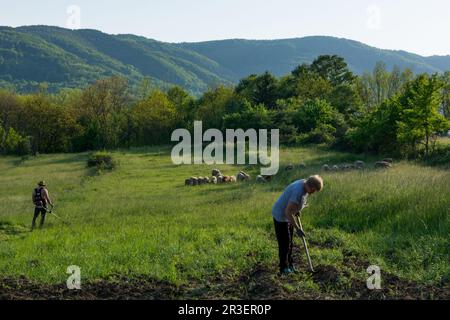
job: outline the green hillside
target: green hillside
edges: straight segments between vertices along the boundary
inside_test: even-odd
[[[295,39],[273,40],[262,41],[258,40],[231,40],[181,44],[182,47],[193,50],[212,59],[230,71],[235,79],[239,79],[253,73],[260,73],[268,71],[278,76],[286,75],[298,65],[304,63],[311,63],[318,55],[338,55],[344,58],[354,73],[361,74],[372,71],[377,62],[382,61],[387,65],[389,69],[396,65],[402,69],[409,68],[416,73],[430,73],[446,71],[450,68],[450,56],[436,56],[427,58],[403,51],[382,50],[377,48],[368,46],[362,43],[350,40],[331,37],[316,36]]]
[[[394,64],[402,68],[410,68],[417,73],[424,72],[433,73],[450,69],[450,56],[441,57],[437,56],[427,58],[401,51],[380,50],[355,41],[328,37],[311,37],[294,39],[263,41],[237,40],[214,41],[208,42],[171,44],[132,35],[110,35],[94,30],[71,30],[57,27],[43,26],[29,26],[20,28],[0,27],[0,86],[14,85],[20,91],[34,90],[40,82],[47,82],[51,91],[66,87],[83,87],[98,79],[117,74],[128,79],[134,85],[144,78],[150,78],[154,86],[165,87],[176,84],[185,88],[196,95],[213,85],[236,83],[239,79],[252,73],[270,72],[278,76],[286,75],[299,64],[312,61],[318,56],[324,54],[337,54],[345,58],[352,70],[358,74],[372,70],[377,61],[384,61],[390,69]]]

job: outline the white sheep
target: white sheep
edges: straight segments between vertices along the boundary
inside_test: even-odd
[[[217,177],[222,175],[220,170],[218,169],[213,169],[212,172],[212,176]]]
[[[357,169],[364,169],[365,165],[365,162],[360,160],[354,162],[356,163],[354,164]]]

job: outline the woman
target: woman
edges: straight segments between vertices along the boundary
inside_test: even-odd
[[[273,207],[272,211],[279,250],[279,265],[281,274],[285,275],[296,272],[293,262],[292,256],[294,229],[297,229],[300,234],[304,234],[294,217],[306,206],[307,196],[313,194],[316,192],[320,192],[323,188],[323,180],[320,176],[316,175],[306,179],[296,181],[288,186]]]

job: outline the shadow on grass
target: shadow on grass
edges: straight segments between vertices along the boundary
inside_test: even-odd
[[[29,229],[23,226],[19,225],[13,225],[12,223],[4,221],[0,221],[0,240],[7,240],[14,237],[22,237],[27,233],[29,232]]]

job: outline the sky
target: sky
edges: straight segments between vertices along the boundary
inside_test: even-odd
[[[280,39],[319,35],[335,36],[359,41],[378,48],[404,50],[426,56],[433,55],[450,55],[450,0],[272,0],[129,0],[125,1],[111,0],[0,0],[0,26],[51,25],[74,29],[95,29],[112,34],[135,34],[166,42],[192,42],[235,38],[246,39]]]

